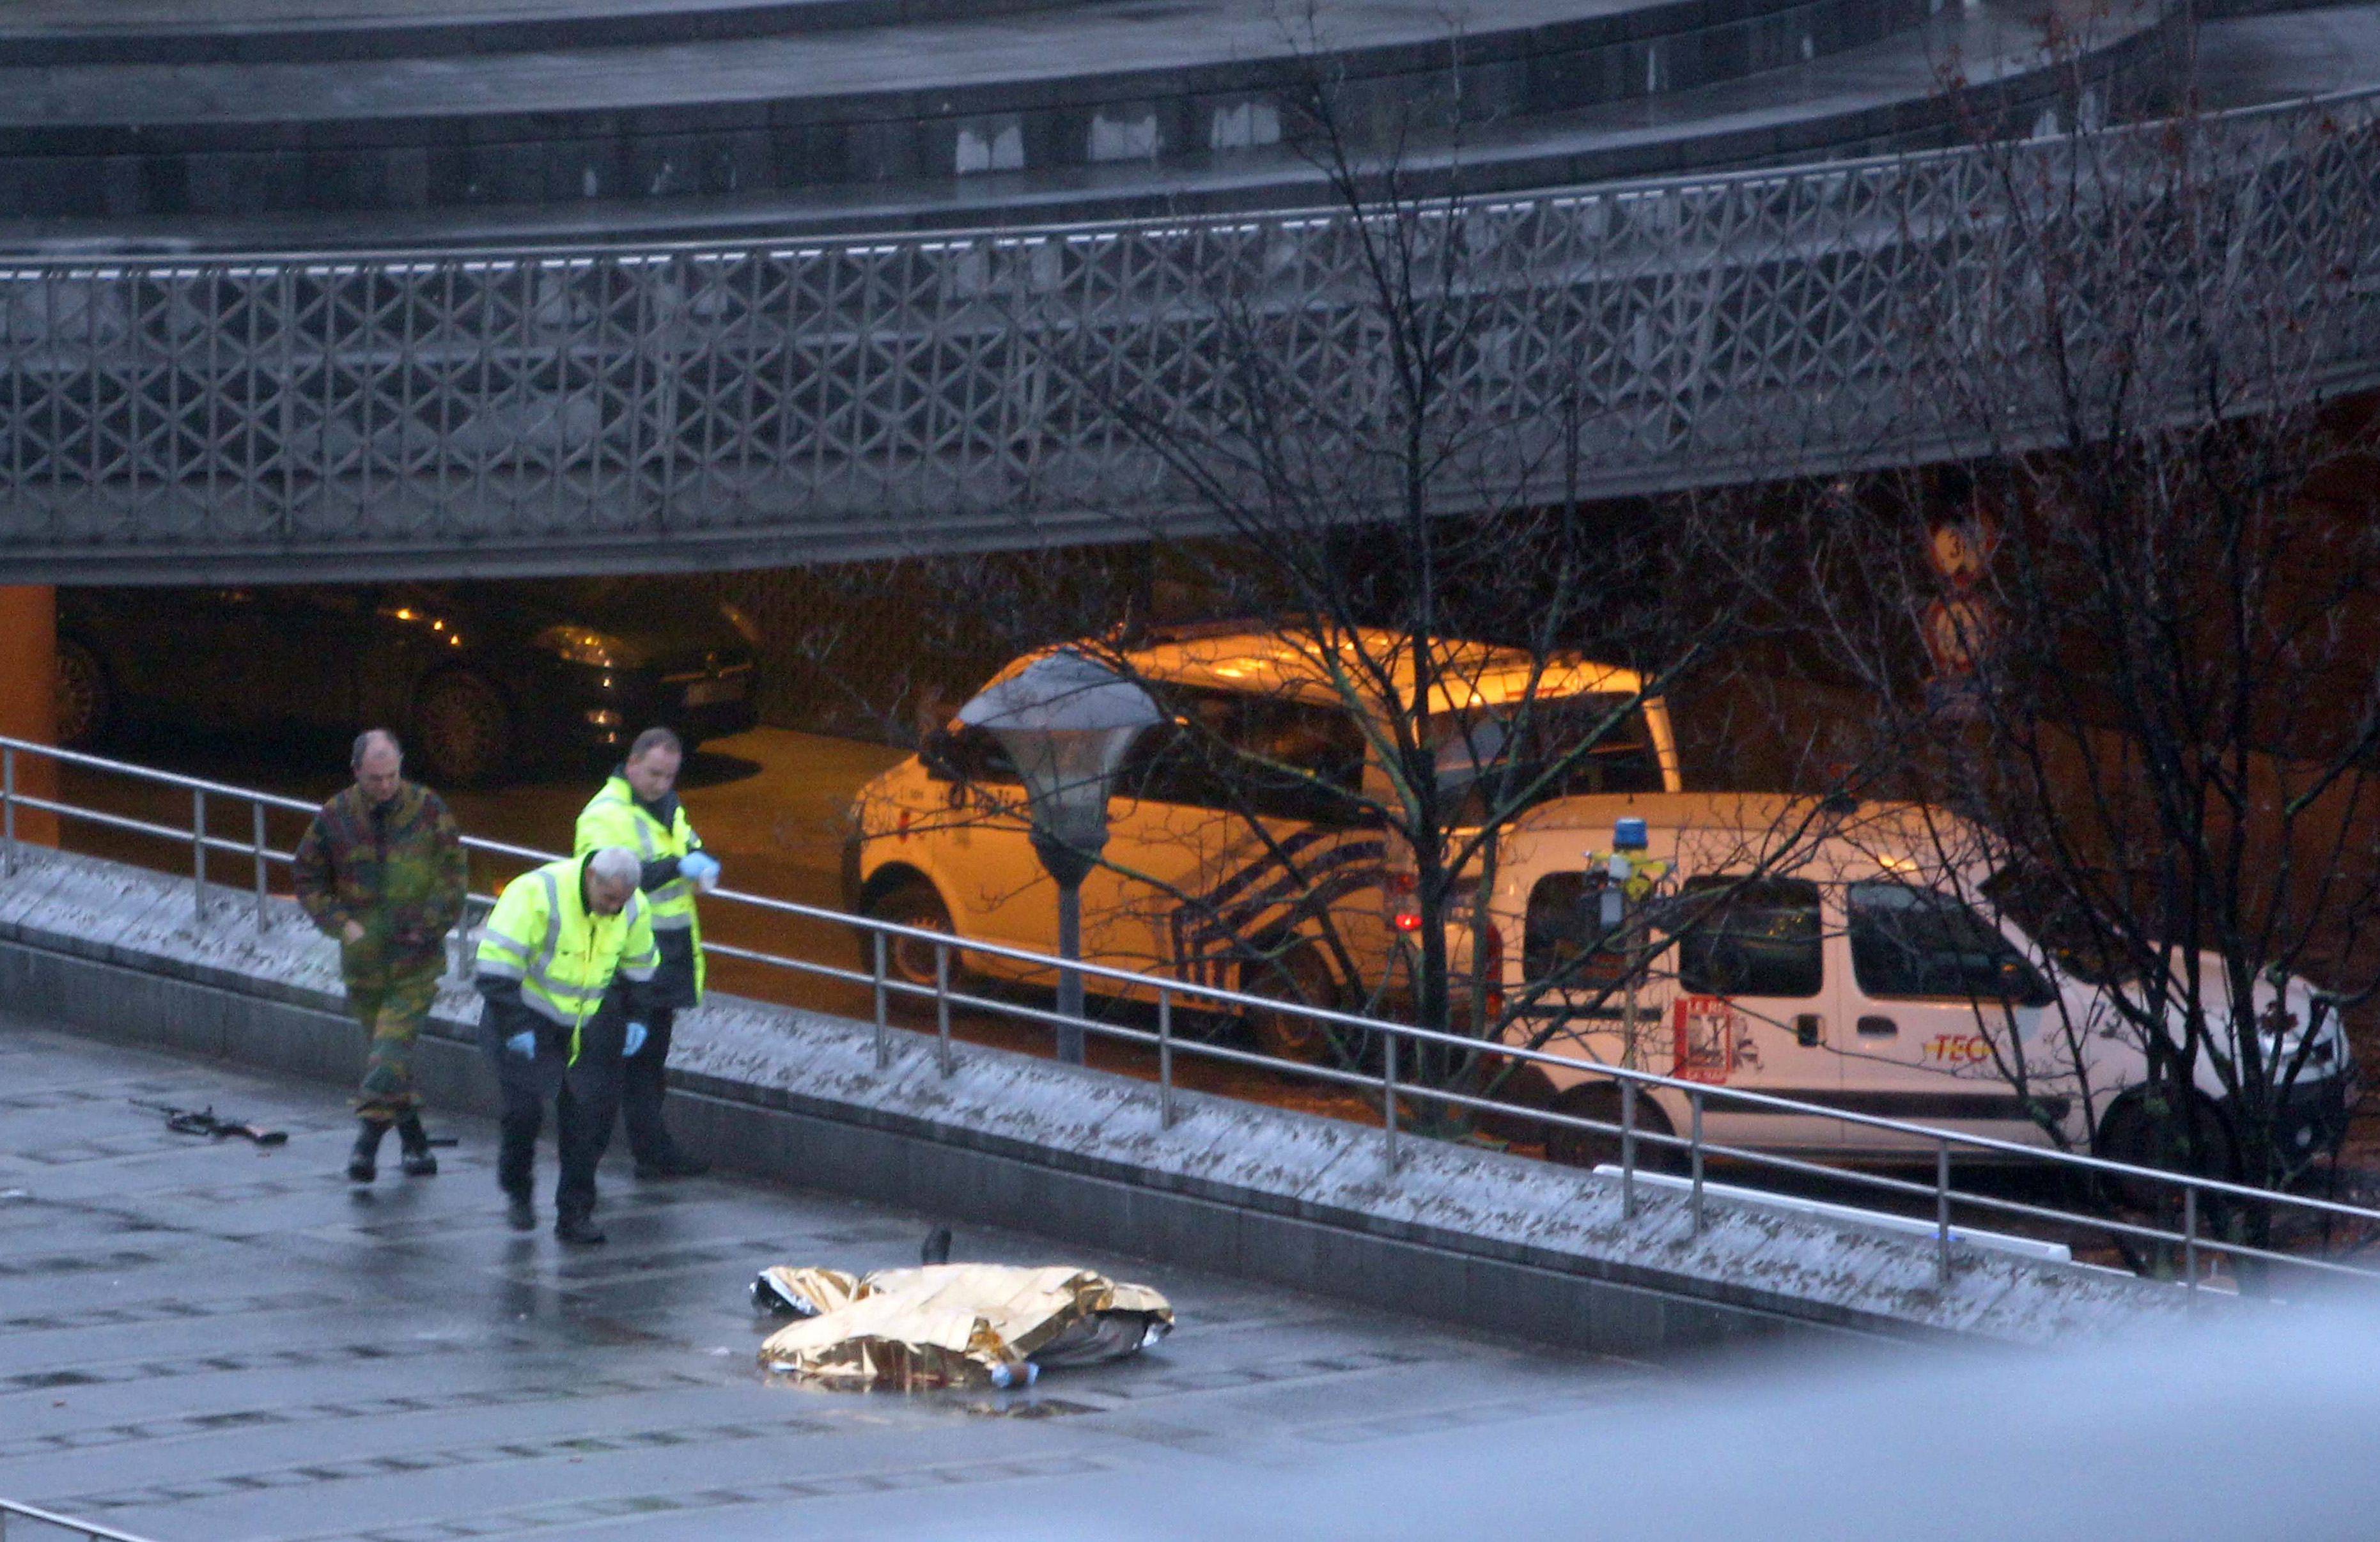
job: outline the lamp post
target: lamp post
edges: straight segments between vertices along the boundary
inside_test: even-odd
[[[1621,1065],[1631,1069],[1637,1068],[1640,1044],[1639,993],[1642,959],[1638,955],[1635,911],[1668,868],[1645,856],[1649,842],[1646,821],[1642,817],[1621,817],[1615,821],[1613,849],[1608,859],[1605,882],[1599,890],[1599,922],[1607,939],[1629,928],[1621,944],[1627,955]]]
[[[1031,814],[1031,842],[1037,856],[1058,885],[1059,954],[1068,965],[1080,960],[1080,885],[1096,864],[1108,838],[1107,801],[1113,775],[1138,733],[1162,720],[1148,693],[1097,661],[1071,650],[1059,650],[972,698],[957,714],[962,723],[989,730],[1005,749],[1025,784]],[[1057,1058],[1075,1065],[1084,1062],[1083,990],[1080,970],[1062,965],[1059,977]]]

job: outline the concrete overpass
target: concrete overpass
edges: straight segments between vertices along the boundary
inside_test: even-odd
[[[1378,319],[1351,213],[1321,212],[779,243],[25,264],[0,271],[6,360],[0,561],[26,582],[247,580],[769,565],[1199,529],[1213,515],[1123,419],[1165,423],[1188,444],[1229,437],[1234,327],[1265,340],[1312,400],[1316,452],[1374,424]],[[1444,277],[1465,334],[1443,414],[1495,430],[1447,481],[1446,505],[1548,491],[1570,419],[1589,498],[2023,447],[2057,437],[2055,405],[2022,361],[2041,273],[2012,231],[2144,220],[2170,190],[2162,128],[2122,135],[1598,188],[1428,211],[1411,234],[1419,261]],[[2185,382],[2166,410],[2191,415],[2204,322],[2234,293],[2268,307],[2257,323],[2296,340],[2283,370],[2311,389],[2360,389],[2380,373],[2373,93],[2207,119],[2191,147],[2231,227],[2215,259],[2141,271],[2131,245],[2082,261],[2072,306],[2118,291],[2142,324],[2144,373]],[[1941,411],[1940,381],[1982,358],[2008,374],[2010,410],[1989,431]],[[2078,173],[2095,185],[2068,208],[2037,192]]]
[[[0,25],[0,569],[15,583],[238,581],[759,566],[1199,530],[1212,510],[1125,422],[1158,422],[1193,445],[1232,437],[1234,349],[1261,347],[1305,399],[1305,450],[1327,457],[1378,430],[1378,315],[1363,273],[1361,228],[1295,140],[1298,93],[1329,78],[1366,164],[1401,131],[1404,168],[1427,200],[1408,234],[1461,337],[1439,420],[1490,431],[1446,477],[1441,506],[1545,495],[1574,456],[1590,499],[2021,446],[2054,434],[2034,384],[2010,374],[2008,419],[1986,429],[1943,411],[1942,378],[2037,334],[2034,238],[2147,217],[2170,189],[2168,129],[1944,149],[1976,127],[2046,128],[2157,90],[2177,23],[2162,6],[2072,16],[2073,44],[2045,50],[2034,18],[1988,5],[1515,2],[1462,25],[1374,0],[1330,0],[1305,39],[1253,27],[1220,0],[1156,8],[1066,0],[1023,10],[965,0],[448,0],[394,18],[359,0],[241,1],[198,27],[172,6],[40,2]],[[2380,358],[2371,291],[2374,97],[2218,114],[2185,131],[2196,179],[2231,225],[2232,246],[2157,269],[2086,252],[2075,293],[2126,291],[2150,324],[2151,376],[2192,377],[2206,318],[2247,289],[2301,343],[2287,366],[2320,390],[2365,384]],[[2218,101],[2287,96],[2287,81],[2220,84]],[[2080,173],[2085,194],[2061,211],[2040,191]],[[2289,78],[2327,78],[2265,39]]]

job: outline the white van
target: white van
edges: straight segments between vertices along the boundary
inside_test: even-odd
[[[1319,1005],[1362,1005],[1393,954],[1382,890],[1388,868],[1383,832],[1362,800],[1385,801],[1390,784],[1371,747],[1382,735],[1358,720],[1334,677],[1352,674],[1305,638],[1241,625],[1178,631],[1119,658],[1172,720],[1142,733],[1116,775],[1104,865],[1083,884],[1082,953],[1093,962]],[[1046,953],[1057,947],[1055,890],[1031,848],[1021,783],[992,735],[953,722],[927,747],[874,779],[856,796],[844,856],[845,905],[862,915]],[[1528,655],[1459,642],[1447,650],[1463,698],[1439,714],[1449,745],[1478,745],[1482,720],[1525,698],[1537,734],[1558,732],[1568,712],[1597,725],[1621,714],[1558,793],[1661,792],[1680,785],[1670,725],[1658,698],[1638,701],[1637,675],[1579,659],[1534,669]],[[1303,1018],[1261,1014],[1248,1025],[1272,1052],[1314,1056],[1318,1034]],[[888,971],[912,984],[933,983],[934,948],[913,943],[888,950]],[[980,953],[965,955],[967,968],[992,977],[1032,978],[1029,969]],[[1397,638],[1366,633],[1345,643],[1369,661],[1398,658]],[[1021,671],[1036,654],[1011,663],[992,683]]]
[[[2146,1056],[2103,989],[2062,966],[1986,895],[2001,891],[1959,854],[1976,850],[1972,831],[1941,811],[1911,806],[1827,807],[1803,799],[1731,794],[1558,799],[1528,811],[1502,841],[1490,909],[1501,953],[1500,984],[1511,1015],[1502,1038],[1597,1062],[2029,1145],[2052,1145],[2045,1117],[2076,1147],[2137,1162],[2151,1157],[2154,1138],[2139,1105]],[[2278,997],[2292,1024],[2287,1056],[2315,1033],[2280,1121],[2284,1148],[2325,1148],[2342,1129],[2352,1066],[2336,1013],[2315,1013],[2312,988],[2292,977]],[[1932,1142],[1821,1115],[1784,1112],[1705,1099],[1704,1133],[1718,1144],[1842,1159],[1931,1157]],[[1567,1066],[1529,1066],[1501,1089],[1535,1105],[1616,1122],[1620,1097],[1611,1079]],[[1614,943],[1600,917],[1618,818],[1645,821],[1645,859],[1663,868]],[[1586,1164],[1610,1160],[1617,1139],[1546,1127],[1550,1158]],[[1646,1088],[1637,1106],[1650,1127],[1682,1133],[1692,1119],[1687,1093]],[[2202,1068],[2200,1127],[2228,1142],[2219,1082]],[[1613,984],[1638,976],[1633,1034],[1627,995]],[[2221,977],[2208,963],[2206,990],[2220,1001]]]

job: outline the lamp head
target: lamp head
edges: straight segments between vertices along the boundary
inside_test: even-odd
[[[971,699],[958,713],[960,722],[985,728],[1000,739],[1025,784],[1032,814],[1037,848],[1078,852],[1087,861],[1103,848],[1107,838],[1107,799],[1114,773],[1140,731],[1162,720],[1148,692],[1097,661],[1068,649],[1044,656]]]

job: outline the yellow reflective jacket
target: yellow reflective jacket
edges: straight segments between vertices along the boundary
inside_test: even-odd
[[[681,857],[702,847],[682,806],[674,801],[667,827],[638,804],[633,789],[623,776],[613,774],[580,812],[575,831],[575,850],[581,858],[602,846],[618,845],[635,851],[645,865]],[[654,931],[683,929],[689,933],[694,990],[698,1002],[706,974],[694,883],[673,871],[667,880],[644,891]]]
[[[571,1032],[570,1060],[577,1059],[584,1025],[594,1016],[616,974],[633,981],[650,981],[658,965],[658,954],[642,895],[633,893],[622,912],[613,916],[591,915],[583,900],[584,856],[549,863],[517,878],[505,887],[487,921],[477,954],[476,972],[480,990],[495,1001],[515,981],[523,1006]]]

